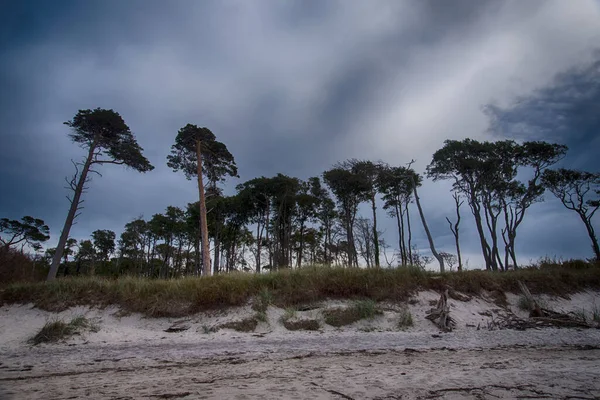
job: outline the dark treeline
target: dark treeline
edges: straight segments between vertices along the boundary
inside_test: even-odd
[[[147,219],[140,217],[128,222],[119,238],[110,230],[96,230],[87,238],[69,238],[70,227],[78,215],[90,173],[103,164],[125,165],[141,172],[149,172],[154,168],[142,154],[142,149],[119,114],[111,110],[80,110],[69,125],[71,139],[86,150],[87,156],[81,163],[75,163],[76,173],[67,181],[72,192],[71,205],[57,248],[47,250],[38,262],[49,267],[48,279],[63,275],[94,274],[115,276],[128,275],[162,278],[240,271],[261,271],[318,264],[349,267],[424,266],[434,259],[418,252],[413,242],[414,229],[425,229],[432,253],[439,263],[441,271],[463,268],[460,246],[461,208],[469,209],[475,223],[486,270],[501,271],[518,268],[516,247],[518,231],[530,207],[541,200],[547,189],[584,222],[596,259],[600,259],[600,253],[592,219],[599,206],[600,174],[552,167],[566,156],[567,146],[539,141],[519,143],[511,140],[480,142],[470,139],[445,141],[443,147],[435,152],[423,177],[411,167],[412,163],[394,165],[366,160],[352,159],[337,163],[320,175],[304,180],[282,174],[251,179],[236,186],[235,195],[225,196],[222,187],[228,177],[238,177],[234,157],[209,129],[188,124],[177,133],[166,165],[198,183],[198,200],[183,209],[171,206]],[[455,239],[456,253],[437,251],[418,197],[418,189],[425,178],[451,181],[456,214],[446,220]],[[48,237],[48,228],[42,220],[26,217],[21,221],[1,219],[0,229],[3,252],[10,252],[26,245],[38,253]],[[380,200],[387,216],[394,219],[397,230],[397,243],[385,243],[378,225]],[[370,210],[368,217],[358,214],[359,206],[365,204]],[[413,207],[420,218],[410,220]]]

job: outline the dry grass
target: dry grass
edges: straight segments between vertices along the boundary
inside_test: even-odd
[[[407,309],[405,309],[400,312],[399,319],[397,325],[398,329],[403,330],[409,327],[412,327],[414,323],[413,318],[411,312]]]
[[[257,328],[258,322],[256,318],[247,318],[242,320],[236,321],[232,321],[218,326],[218,329],[232,329],[239,332],[252,332]]]
[[[305,330],[312,331],[316,331],[320,329],[320,325],[317,320],[309,319],[304,319],[302,320],[297,320],[293,321],[289,320],[283,320],[283,324],[285,328],[292,331]]]
[[[46,323],[38,333],[29,340],[31,344],[36,345],[43,343],[57,342],[57,341],[62,340],[74,335],[82,333],[86,331],[98,332],[99,327],[83,316],[79,316],[74,318],[68,323],[58,320],[50,321]]]
[[[376,303],[372,300],[362,300],[355,302],[351,307],[326,310],[323,313],[325,321],[328,325],[336,327],[346,326],[363,319],[372,319],[376,316],[383,313],[377,309]]]
[[[441,274],[423,271],[415,268],[372,269],[312,267],[261,274],[235,273],[210,277],[157,280],[127,277],[116,279],[81,277],[62,278],[51,282],[7,284],[0,291],[0,304],[31,303],[44,310],[59,311],[78,305],[117,305],[130,312],[138,312],[150,317],[178,317],[188,315],[204,310],[243,305],[254,299],[256,311],[264,311],[269,304],[285,307],[309,304],[328,299],[362,299],[399,301],[406,300],[411,294],[420,289],[440,290],[448,285],[457,291],[469,294],[479,294],[482,290],[519,292],[517,280],[522,280],[534,294],[544,293],[556,295],[563,295],[589,288],[600,288],[600,267],[571,262],[568,267],[548,266],[501,273],[482,271],[469,271]]]

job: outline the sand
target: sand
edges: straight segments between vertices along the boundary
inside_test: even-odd
[[[460,399],[519,398],[600,399],[600,329],[560,329],[548,328],[522,331],[487,329],[491,320],[506,312],[523,313],[516,308],[517,296],[508,296],[509,308],[498,307],[485,295],[465,301],[450,300],[451,314],[458,324],[453,332],[443,333],[424,317],[432,302],[440,296],[434,292],[421,292],[408,304],[381,304],[383,315],[339,329],[325,325],[316,332],[287,331],[278,320],[285,311],[274,307],[267,309],[268,323],[261,322],[254,333],[242,333],[228,330],[206,333],[219,324],[250,316],[253,312],[249,306],[177,319],[149,319],[133,314],[124,316],[114,307],[102,309],[79,307],[55,314],[35,309],[30,304],[0,307],[0,399],[197,399]],[[73,337],[63,342],[33,346],[26,343],[47,321],[58,318],[66,321],[77,315],[84,315],[99,324],[100,330]],[[600,301],[600,292],[581,292],[568,298],[544,297],[546,305],[557,311],[590,313]],[[345,307],[349,302],[331,301],[314,310],[296,313],[296,319],[320,318],[322,308]],[[413,316],[414,326],[400,330],[397,326],[399,311],[408,308]],[[187,328],[180,332],[164,332],[172,326]]]

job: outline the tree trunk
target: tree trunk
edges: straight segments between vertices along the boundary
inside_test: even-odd
[[[257,224],[257,245],[256,266],[256,272],[259,273],[261,272],[261,257],[262,243],[261,245],[262,238],[261,223],[260,218]],[[262,215],[261,218],[262,220]]]
[[[596,259],[596,261],[600,261],[600,248],[597,237],[596,237],[594,228],[593,227],[590,219],[588,219],[584,213],[577,213],[581,216],[580,217],[584,223],[589,236],[592,243],[592,248],[594,252]]]
[[[202,256],[202,262],[203,274],[207,276],[211,276],[211,270],[209,242],[207,222],[207,214],[204,188],[202,170],[201,142],[196,139],[197,167],[199,198],[200,225]]]
[[[302,259],[304,247],[304,220],[301,224],[300,229],[300,244],[299,248],[297,264],[297,268],[301,268],[302,264]]]
[[[403,222],[402,211],[400,207],[396,203],[395,207],[396,219],[398,229],[399,239],[399,246],[401,262],[401,266],[406,266],[407,261],[405,245],[404,241]]]
[[[70,208],[57,246],[47,278],[47,281],[51,281],[55,279],[69,234],[80,203],[80,200],[87,177],[92,161],[96,147],[96,142],[93,142],[90,146],[89,152],[74,193]]]
[[[408,204],[409,206],[409,202],[407,199],[405,206],[406,213],[408,240],[408,258],[411,266],[414,265],[414,262],[412,250],[412,232],[410,218],[409,209]]]
[[[480,211],[481,207],[474,196],[472,194],[469,203],[476,222],[476,226],[479,236],[485,263],[486,263],[486,270],[491,270],[492,264],[490,258],[490,250],[489,245],[486,240],[484,231]]]
[[[417,206],[423,225],[425,231],[428,239],[431,251],[434,256],[438,261],[440,266],[440,272],[443,273],[445,272],[444,264],[444,260],[436,250],[434,244],[431,234],[427,225],[417,192],[416,183],[413,176],[412,178],[413,182],[413,188],[415,199]]]
[[[216,232],[214,240],[215,249],[214,250],[215,255],[214,260],[214,264],[213,269],[214,274],[218,274],[219,273],[220,265],[221,260],[220,259],[221,244],[220,239],[220,232]]]
[[[377,228],[377,220],[376,209],[375,196],[372,196],[371,201],[372,206],[373,222],[373,231],[374,251],[375,265],[378,269],[380,267],[379,244]]]

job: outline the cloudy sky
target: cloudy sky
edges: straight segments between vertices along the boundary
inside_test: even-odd
[[[242,179],[228,182],[228,191],[245,179],[282,173],[303,178],[318,175],[337,161],[352,157],[382,160],[398,166],[414,159],[421,173],[445,139],[514,137],[518,133],[509,126],[498,132],[488,131],[489,119],[481,110],[487,103],[507,107],[523,96],[536,96],[556,84],[556,75],[593,62],[600,39],[600,2],[596,0],[508,0],[504,1],[442,0],[313,0],[291,1],[262,0],[168,1],[134,0],[42,1],[3,1],[0,16],[0,173],[3,183],[0,198],[0,217],[17,218],[27,214],[43,219],[51,226],[51,245],[56,244],[68,207],[63,178],[73,172],[70,159],[81,159],[83,151],[69,141],[63,122],[72,118],[80,108],[113,108],[123,116],[156,169],[146,175],[109,165],[102,168],[103,178],[95,178],[85,198],[85,210],[70,236],[83,239],[96,229],[111,229],[119,233],[126,222],[141,214],[147,218],[171,205],[183,206],[197,197],[195,185],[166,167],[166,157],[178,129],[188,123],[210,127],[235,155]],[[519,249],[522,261],[544,256],[592,256],[584,226],[549,194],[544,203],[532,207],[519,233]],[[518,130],[519,140],[529,135],[566,143],[574,149],[563,163],[579,168],[600,169],[589,140],[598,144],[598,101],[585,122],[589,135],[574,135],[575,123],[559,131]],[[454,212],[448,184],[425,182],[420,195],[436,241],[443,250],[453,251],[453,240],[443,217]],[[471,267],[477,267],[481,259],[471,219],[466,208],[463,246]],[[381,213],[386,241],[396,243],[394,224]],[[417,243],[424,250],[428,245],[419,227]]]

